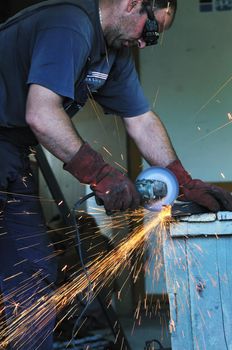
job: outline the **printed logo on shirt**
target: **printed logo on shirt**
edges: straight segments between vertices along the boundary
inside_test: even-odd
[[[76,92],[76,101],[78,106],[79,104],[79,108],[83,107],[86,102],[90,93],[97,93],[100,88],[105,84],[108,78],[113,64],[115,59],[115,55],[108,52],[108,56],[103,58],[98,62],[91,66],[88,71],[87,74],[81,83],[79,84],[78,89]]]
[[[108,74],[100,72],[94,71],[89,71],[85,79],[85,82],[88,86],[90,91],[93,92],[97,92],[98,89],[104,85],[108,77]]]

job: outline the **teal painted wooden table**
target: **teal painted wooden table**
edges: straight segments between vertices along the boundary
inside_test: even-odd
[[[170,308],[170,327],[172,342],[172,350],[232,350],[232,212],[220,212],[216,214],[208,214],[194,215],[180,219],[171,223],[163,246],[167,291],[169,296]]]

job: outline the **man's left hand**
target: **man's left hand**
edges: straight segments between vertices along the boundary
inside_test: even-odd
[[[217,186],[208,184],[198,179],[192,179],[192,178],[183,167],[179,160],[176,160],[166,167],[173,172],[177,178],[180,188],[180,193],[179,200],[184,201],[191,201],[196,203],[208,209],[213,212],[217,212],[221,210],[232,211],[232,195],[227,191]]]

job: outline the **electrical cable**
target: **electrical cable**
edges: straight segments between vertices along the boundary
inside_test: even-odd
[[[81,205],[82,204],[87,200],[95,195],[93,191],[87,195],[83,197],[75,203],[73,209],[72,207],[71,213],[74,224],[76,231],[76,236],[75,236],[77,251],[79,255],[81,266],[88,282],[87,295],[87,301],[85,306],[75,323],[72,332],[72,339],[74,339],[76,331],[83,316],[86,312],[92,300],[93,294],[92,285],[89,274],[84,261],[82,248],[81,245],[81,240],[78,223],[77,222],[76,213]]]

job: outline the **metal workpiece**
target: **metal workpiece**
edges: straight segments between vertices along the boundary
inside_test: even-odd
[[[165,270],[167,291],[169,296],[170,312],[170,326],[172,346],[172,350],[232,350],[232,301],[231,297],[232,291],[232,212],[220,212],[216,213],[206,213],[176,218],[170,222],[164,242],[163,246]]]
[[[194,222],[211,222],[216,220],[223,221],[227,221],[231,220],[232,222],[232,212],[226,211],[219,211],[221,212],[213,213],[205,213],[188,216],[183,216],[178,218],[178,219],[181,223],[183,221]]]
[[[170,226],[170,237],[178,237],[199,236],[205,236],[212,235],[210,236],[225,235],[232,235],[232,212],[219,212],[217,213],[206,213],[188,216],[183,216],[175,219]]]
[[[177,221],[178,222],[213,222],[217,219],[217,215],[214,213],[204,213],[202,214],[194,214],[190,216],[183,216],[178,218]]]

